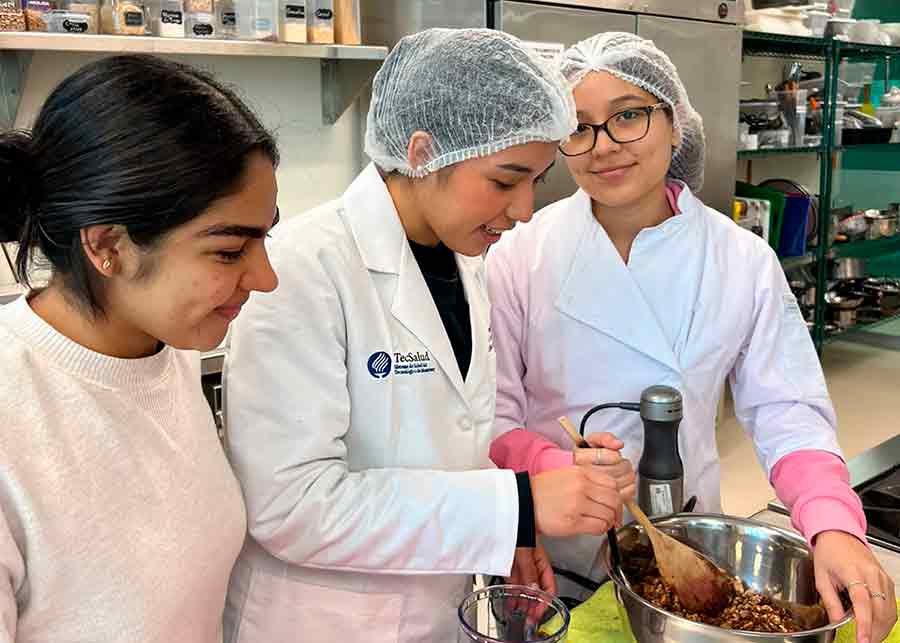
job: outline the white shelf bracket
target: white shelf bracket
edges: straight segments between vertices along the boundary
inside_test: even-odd
[[[324,125],[334,125],[361,93],[367,84],[371,82],[376,72],[382,64],[382,60],[354,60],[322,59],[321,64],[321,85],[322,119]]]

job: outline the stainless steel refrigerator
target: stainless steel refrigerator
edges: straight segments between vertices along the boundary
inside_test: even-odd
[[[487,26],[506,31],[528,41],[566,47],[595,34],[606,31],[628,31],[651,39],[671,57],[684,81],[695,107],[704,118],[707,146],[705,187],[699,196],[708,204],[725,213],[730,213],[735,181],[739,87],[741,71],[741,20],[743,16],[743,0],[422,0],[362,0],[364,38],[368,43],[392,46],[404,35],[434,26],[455,27]],[[538,208],[574,192],[575,186],[561,158],[546,182],[539,188],[537,202]]]
[[[568,46],[597,33],[607,31],[627,31],[652,40],[671,57],[685,84],[693,104],[703,117],[707,143],[705,185],[700,196],[707,204],[725,213],[730,213],[735,181],[739,88],[741,69],[741,30],[739,21],[743,16],[743,7],[739,0],[646,0],[634,2],[627,0],[580,0],[532,2],[516,0],[494,0],[489,7],[489,25],[527,40]],[[575,186],[561,159],[538,193],[539,206],[573,193]]]

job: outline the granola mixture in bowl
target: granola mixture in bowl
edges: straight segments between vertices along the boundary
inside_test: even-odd
[[[602,544],[599,557],[614,583],[620,610],[638,643],[669,643],[673,641],[689,641],[693,643],[729,643],[733,642],[774,643],[833,643],[837,629],[853,619],[851,611],[840,621],[812,629],[800,629],[777,604],[786,600],[799,605],[816,605],[819,600],[815,585],[812,555],[806,541],[796,533],[753,520],[723,515],[686,513],[651,519],[658,528],[698,550],[735,577],[738,591],[732,603],[720,614],[703,615],[686,613],[672,592],[662,584],[648,540],[639,525],[631,523],[617,530],[622,567],[613,567],[608,542]]]

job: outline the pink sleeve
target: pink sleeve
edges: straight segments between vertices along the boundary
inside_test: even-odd
[[[835,530],[848,533],[867,543],[865,535],[867,524],[860,499],[849,485],[849,472],[843,460],[835,454],[819,450],[799,450],[781,458],[772,470],[771,483],[777,495],[791,511],[792,524],[799,530],[811,545],[818,534],[824,531]]]
[[[540,435],[519,427],[507,432],[492,441],[489,456],[497,467],[505,469],[511,469],[517,472],[527,471],[531,476],[550,470],[573,465],[574,461],[572,452],[560,448],[554,443]]]

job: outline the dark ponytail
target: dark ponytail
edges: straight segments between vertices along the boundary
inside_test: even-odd
[[[217,200],[238,190],[249,156],[258,151],[277,166],[278,152],[274,139],[236,94],[206,74],[189,66],[151,56],[113,56],[87,65],[63,81],[44,103],[30,135],[16,131],[0,135],[0,185],[5,187],[0,206],[0,240],[20,242],[17,270],[20,280],[27,284],[27,268],[38,250],[51,264],[54,280],[60,279],[67,292],[94,314],[103,312],[103,283],[83,252],[79,231],[93,225],[122,224],[135,244],[149,248],[171,230],[202,214]]]
[[[25,231],[26,223],[31,206],[29,199],[29,182],[31,175],[31,136],[25,131],[11,131],[0,134],[0,243],[20,242]]]

